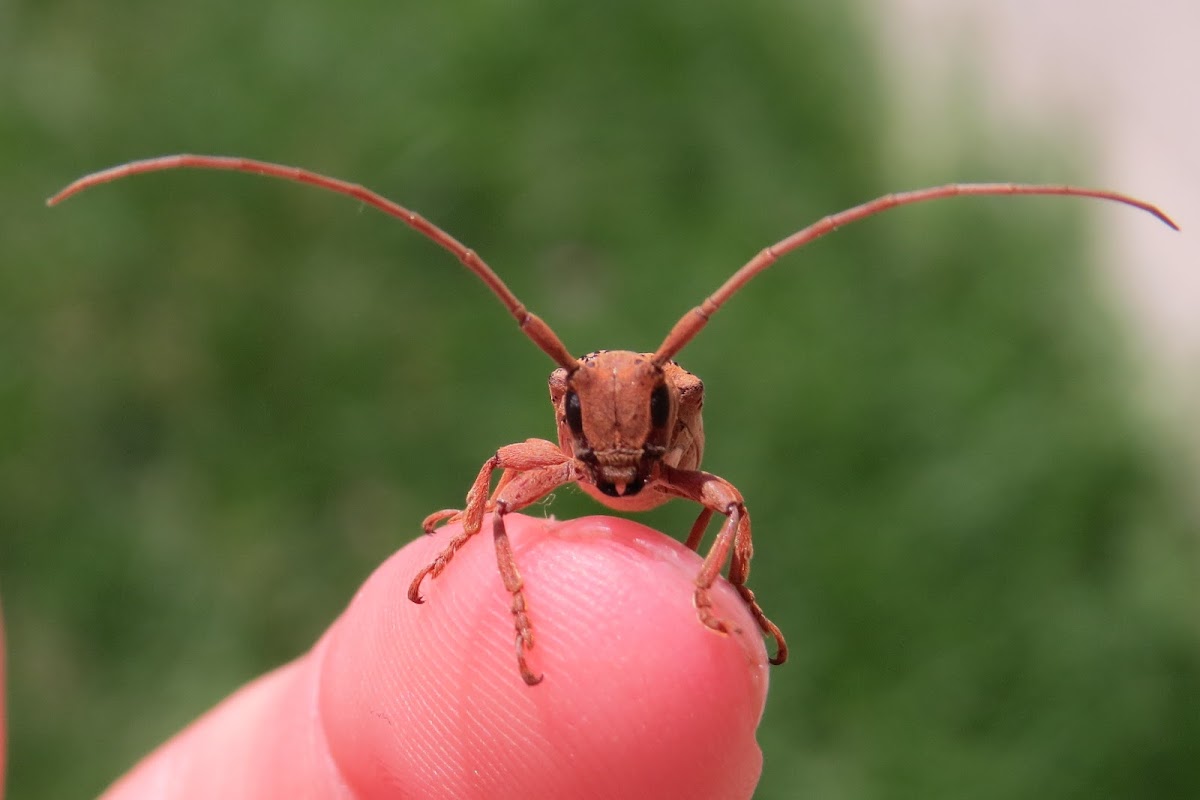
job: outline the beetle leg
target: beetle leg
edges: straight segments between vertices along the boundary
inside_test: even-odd
[[[694,604],[701,622],[713,630],[722,633],[730,633],[729,626],[713,614],[711,597],[709,591],[722,569],[727,558],[743,513],[743,508],[740,503],[730,503],[724,511],[727,517],[703,562],[701,569],[695,580]]]
[[[727,580],[733,585],[753,614],[761,630],[775,641],[776,647],[775,655],[769,659],[771,664],[778,665],[786,661],[788,654],[787,644],[781,630],[767,618],[757,601],[754,593],[747,585],[750,568],[750,561],[753,551],[750,529],[750,518],[747,511],[743,517],[735,535],[732,559]]]
[[[428,515],[422,522],[422,529],[427,534],[433,534],[438,526],[462,521],[464,511],[459,509],[444,509]],[[505,469],[493,492],[493,498],[520,472],[512,469]],[[494,500],[488,500],[484,508],[484,512],[492,511],[494,507]]]
[[[541,682],[542,676],[532,672],[527,663],[525,655],[535,645],[534,635],[523,590],[524,586],[504,524],[504,515],[528,506],[558,487],[577,479],[575,461],[564,458],[561,463],[526,472],[516,475],[510,483],[494,495],[493,532],[498,569],[505,587],[511,595],[511,609],[515,630],[514,644],[520,674],[526,684],[532,686]]]
[[[511,545],[504,524],[504,516],[508,511],[507,503],[499,502],[493,515],[493,532],[498,568],[506,589],[511,595],[511,610],[516,631],[514,643],[516,656],[521,677],[527,685],[532,686],[541,682],[544,676],[535,674],[529,669],[524,653],[534,647],[533,631],[526,608],[525,598],[523,592],[523,582],[516,564]]]
[[[691,550],[698,552],[700,544],[715,511],[709,508],[703,508],[693,525],[685,544]]]
[[[422,521],[422,528],[425,533],[431,535],[439,525],[454,521],[461,515],[461,509],[443,509],[429,515]]]
[[[444,521],[462,521],[462,531],[452,538],[438,555],[412,580],[407,595],[412,602],[421,604],[420,586],[426,576],[436,578],[445,568],[459,548],[481,529],[484,513],[495,505],[488,497],[492,475],[497,468],[505,471],[495,492],[500,493],[517,474],[565,463],[570,461],[555,444],[545,440],[532,439],[503,447],[484,463],[467,494],[465,507],[462,511],[444,510],[428,516],[422,525],[427,533],[432,533],[433,527]]]
[[[746,585],[753,548],[751,534],[750,518],[740,494],[732,484],[716,476],[700,471],[674,469],[666,466],[663,477],[671,492],[700,504],[703,508],[686,541],[687,546],[697,549],[706,527],[713,513],[721,513],[727,517],[703,562],[695,581],[694,603],[700,621],[714,631],[729,633],[729,626],[713,613],[709,590],[732,555],[728,579],[745,602],[763,633],[776,641],[776,653],[770,660],[772,664],[782,664],[787,656],[787,646],[781,630],[765,615],[754,594]]]

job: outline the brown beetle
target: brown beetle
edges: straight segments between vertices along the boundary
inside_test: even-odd
[[[525,653],[534,646],[533,630],[522,591],[523,585],[505,529],[504,515],[529,506],[563,484],[576,483],[605,506],[622,511],[644,511],[679,496],[703,507],[685,543],[696,551],[714,513],[727,517],[695,578],[694,603],[700,622],[716,632],[727,632],[727,625],[713,613],[709,590],[729,560],[728,580],[740,594],[764,633],[777,641],[771,664],[782,664],[788,656],[783,633],[765,615],[747,584],[752,550],[750,519],[741,494],[730,482],[699,469],[704,442],[701,414],[703,382],[671,360],[743,285],[782,256],[839,227],[897,206],[959,195],[1057,195],[1090,197],[1118,202],[1147,211],[1175,230],[1175,222],[1154,206],[1120,193],[1061,185],[1034,185],[1003,183],[954,184],[888,195],[824,218],[760,252],[698,306],[681,317],[655,352],[597,351],[575,359],[548,325],[527,310],[497,275],[475,253],[426,219],[363,187],[298,168],[236,157],[175,155],[128,163],[82,177],[46,201],[51,206],[86,188],[135,174],[178,168],[199,168],[247,172],[306,183],[353,197],[399,219],[452,253],[490,288],[517,321],[522,331],[559,366],[548,379],[557,420],[558,444],[538,438],[500,448],[484,464],[468,492],[464,508],[439,511],[423,520],[427,534],[446,521],[461,521],[462,529],[411,583],[407,597],[421,604],[420,583],[441,574],[459,548],[480,531],[485,513],[490,512],[500,575],[512,598],[517,662],[523,681],[532,686],[543,680],[526,663]],[[490,489],[494,471],[502,473],[494,491]]]

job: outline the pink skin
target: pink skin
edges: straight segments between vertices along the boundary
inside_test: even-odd
[[[712,590],[715,609],[738,632],[720,635],[700,625],[690,601],[700,558],[677,541],[635,523],[604,516],[557,522],[510,514],[506,521],[523,579],[536,639],[529,666],[546,677],[538,687],[526,687],[517,671],[509,597],[496,570],[490,518],[440,577],[423,584],[424,605],[414,605],[404,596],[411,579],[457,529],[453,525],[413,542],[389,559],[365,582],[347,609],[307,654],[244,687],[151,754],[109,789],[102,800],[209,798],[591,798],[750,798],[763,765],[755,734],[767,693],[767,654],[756,625],[734,590],[722,580]]]

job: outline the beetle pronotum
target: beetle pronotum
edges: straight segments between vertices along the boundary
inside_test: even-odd
[[[82,177],[46,201],[51,206],[89,187],[137,174],[179,168],[200,168],[253,173],[305,183],[355,198],[398,219],[452,253],[498,297],[526,335],[559,366],[548,379],[557,420],[558,445],[541,438],[501,447],[485,462],[467,494],[464,508],[437,511],[422,522],[427,534],[446,521],[461,521],[462,529],[412,581],[407,597],[421,604],[420,587],[425,578],[437,578],[460,548],[481,529],[485,512],[492,511],[492,527],[500,575],[512,599],[516,656],[521,677],[531,687],[543,679],[528,667],[525,653],[534,647],[533,629],[523,594],[523,584],[505,529],[504,516],[534,503],[561,485],[575,482],[602,504],[621,511],[647,510],[678,496],[698,503],[702,508],[685,543],[696,552],[714,513],[727,517],[696,575],[693,600],[700,622],[716,632],[728,632],[728,626],[713,613],[709,590],[729,560],[728,581],[736,588],[764,633],[777,642],[772,664],[784,663],[788,651],[782,632],[767,618],[747,584],[752,550],[750,519],[741,493],[728,481],[699,469],[704,443],[701,415],[703,382],[672,359],[748,281],[784,255],[844,225],[898,206],[961,195],[1052,195],[1089,197],[1117,202],[1147,211],[1175,230],[1176,224],[1155,206],[1120,193],[1069,186],[1001,183],[953,184],[886,195],[822,219],[762,250],[674,325],[654,353],[598,350],[576,359],[547,324],[527,310],[493,270],[476,253],[421,216],[361,186],[301,169],[237,157],[174,155],[126,163]],[[494,471],[503,471],[494,490],[490,488]]]

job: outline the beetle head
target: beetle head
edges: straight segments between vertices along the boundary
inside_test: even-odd
[[[636,496],[656,475],[658,466],[666,454],[678,409],[678,389],[668,380],[664,368],[655,362],[652,355],[625,351],[597,351],[581,358],[572,370],[558,369],[550,377],[551,396],[555,406],[560,447],[579,461],[593,485],[604,495],[615,498]]]

